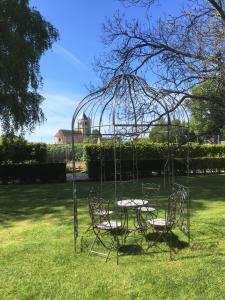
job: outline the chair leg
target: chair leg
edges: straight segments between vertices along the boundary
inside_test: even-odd
[[[157,236],[155,240],[153,242],[151,246],[156,246],[157,242],[159,241],[161,237],[163,238],[164,231],[156,230],[154,227],[153,229],[153,233],[157,234]]]
[[[110,232],[110,235],[111,237],[107,244],[101,239],[101,236],[99,236],[99,232],[95,231],[94,230],[95,237],[90,247],[89,254],[89,255],[94,254],[92,255],[97,255],[105,257],[105,262],[107,262],[109,258],[110,254],[112,250],[116,250],[116,256],[117,264],[118,266],[119,256],[119,247],[120,243],[118,235],[119,232],[113,232],[115,231]],[[95,250],[95,244],[98,243],[102,246],[102,247],[106,249],[106,252],[102,252],[98,251],[98,249]],[[83,246],[83,242],[82,240],[82,244]],[[109,235],[109,232],[108,233]]]
[[[107,247],[108,251],[104,253],[104,252],[95,251],[94,248],[94,244],[95,246],[96,242],[100,241],[99,237],[97,235],[92,243],[89,251],[89,255],[94,254],[92,255],[97,255],[105,257],[105,262],[107,262],[109,258],[111,251],[115,248],[115,244],[116,242],[117,259],[117,265],[118,263],[118,244],[119,244],[117,240],[115,242],[115,238],[113,236],[112,242],[110,246],[111,247]],[[104,245],[101,241],[101,243],[104,248]]]
[[[157,244],[161,237],[165,243],[168,244],[168,241],[166,237],[164,236],[167,236],[167,231],[163,230],[162,231],[160,230],[156,230],[153,226],[152,228],[152,232],[156,234],[157,234],[157,236],[155,240],[151,243],[148,241],[148,246],[146,250],[147,252],[149,248],[155,246],[157,246],[157,248],[161,249],[159,245],[158,247]]]
[[[172,260],[173,259],[172,254],[172,236],[170,231],[169,236],[170,234],[168,241],[168,243],[170,251],[170,260]]]
[[[108,252],[106,256],[105,262],[107,262],[110,254],[113,246],[111,244],[111,247]]]
[[[83,236],[81,237],[80,248],[80,252],[83,252]]]
[[[173,260],[173,254],[176,254],[177,252],[173,246],[172,237],[172,232],[173,231],[169,232],[170,237],[169,238],[169,242],[168,242],[170,250],[170,260]]]
[[[116,238],[116,252],[117,266],[119,262],[119,239],[117,235]]]
[[[106,258],[105,262],[107,262],[110,254],[113,248],[114,249],[116,247],[117,265],[118,265],[118,255],[119,241],[117,236],[115,236],[117,237],[113,236],[113,240],[112,241],[111,246],[107,255]]]
[[[110,252],[111,254],[112,249],[116,249],[116,254],[117,266],[119,262],[119,239],[117,235],[116,236],[113,235],[112,239],[113,238],[112,242],[108,255],[106,259],[106,263],[109,257]]]
[[[89,254],[90,256],[93,249],[95,242],[96,244],[97,238],[98,237],[95,237],[92,243],[89,251]]]

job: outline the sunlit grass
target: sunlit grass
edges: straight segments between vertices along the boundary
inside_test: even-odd
[[[192,236],[191,247],[180,249],[174,259],[170,261],[167,252],[121,256],[117,266],[114,254],[107,264],[101,257],[91,257],[84,253],[80,253],[74,254],[73,247],[73,210],[71,184],[33,185],[17,185],[1,186],[0,195],[0,299],[224,299],[225,289],[225,176],[221,175],[190,177],[190,186],[192,205],[191,230]],[[79,221],[80,231],[83,232],[88,226],[89,219],[86,199],[90,186],[98,183],[80,182],[78,186],[79,206]],[[112,184],[106,184],[105,197],[112,197]],[[186,241],[185,237],[177,231],[176,232],[180,240]],[[178,181],[186,183],[186,179],[179,178]],[[127,185],[122,192],[126,195]],[[162,180],[155,177],[154,182]]]

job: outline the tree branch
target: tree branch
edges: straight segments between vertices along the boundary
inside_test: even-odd
[[[224,21],[225,21],[225,11],[223,10],[223,6],[221,1],[218,1],[219,3],[218,5],[217,1],[214,0],[208,0],[211,4],[218,12]]]

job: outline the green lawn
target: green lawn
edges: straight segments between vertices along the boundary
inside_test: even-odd
[[[117,266],[114,254],[107,264],[101,257],[88,256],[86,252],[74,254],[73,247],[73,227],[71,191],[71,184],[31,185],[9,185],[0,187],[0,299],[144,299],[225,299],[225,176],[221,175],[190,177],[190,185],[192,205],[191,226],[192,239],[191,247],[180,249],[174,260],[169,261],[169,254],[165,252],[122,256]],[[80,202],[79,217],[80,230],[83,231],[88,225],[87,202],[86,198],[90,186],[97,183],[80,182],[78,186],[79,204]],[[105,195],[112,196],[110,184],[106,184]],[[177,232],[179,239],[185,241],[185,237]],[[178,181],[186,183],[186,179],[179,178]],[[154,182],[162,180],[155,177]]]

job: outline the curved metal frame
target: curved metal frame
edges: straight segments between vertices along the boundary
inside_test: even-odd
[[[76,243],[78,236],[78,221],[76,184],[75,153],[74,141],[75,123],[82,110],[87,114],[92,121],[91,129],[98,129],[100,136],[109,136],[113,137],[114,149],[114,192],[115,201],[117,201],[117,176],[116,149],[118,138],[125,140],[130,139],[135,142],[138,138],[143,136],[149,131],[151,127],[158,126],[157,122],[162,118],[166,118],[166,124],[168,139],[168,156],[165,164],[164,177],[165,182],[167,173],[173,184],[173,154],[171,151],[171,130],[174,126],[170,123],[174,118],[184,122],[182,125],[176,127],[189,129],[189,123],[188,115],[185,109],[171,92],[163,90],[158,90],[149,86],[145,80],[138,76],[129,74],[122,74],[113,78],[102,87],[85,97],[78,105],[73,115],[71,127],[72,127],[72,142],[73,164],[73,192],[74,214],[74,246],[76,251]],[[187,160],[187,172],[189,175],[189,151],[188,149]],[[101,184],[103,180],[101,173]]]

